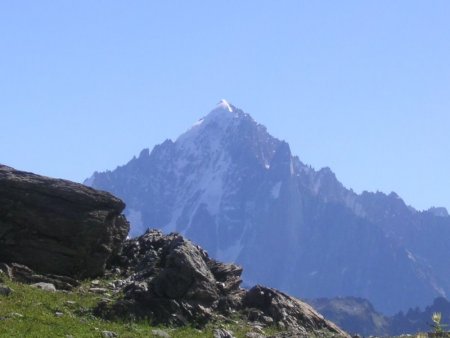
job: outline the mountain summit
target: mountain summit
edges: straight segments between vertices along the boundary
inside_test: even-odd
[[[167,140],[152,150],[143,149],[138,157],[112,171],[96,173],[84,183],[108,191],[123,199],[127,205],[126,214],[132,225],[131,236],[142,234],[148,227],[157,227],[166,232],[176,231],[199,243],[215,258],[241,264],[244,268],[244,281],[249,284],[263,283],[306,298],[351,296],[368,298],[380,311],[388,313],[428,304],[437,296],[445,296],[450,290],[450,267],[443,259],[450,251],[450,217],[442,212],[427,211],[419,212],[408,206],[394,193],[389,194],[364,192],[359,195],[344,187],[329,168],[315,170],[292,155],[288,144],[271,136],[264,127],[256,122],[247,114],[222,99],[216,107],[175,141]]]

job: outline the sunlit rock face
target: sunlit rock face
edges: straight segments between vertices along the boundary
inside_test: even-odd
[[[123,199],[127,205],[126,214],[132,225],[130,236],[141,235],[148,227],[156,227],[166,232],[176,231],[199,243],[215,258],[244,266],[244,284],[262,283],[305,298],[352,296],[368,298],[381,312],[393,313],[399,310],[428,304],[437,296],[444,296],[450,291],[450,266],[445,259],[450,253],[450,218],[442,210],[419,212],[408,206],[395,194],[371,193],[365,192],[359,195],[344,187],[329,168],[315,170],[293,155],[288,144],[271,136],[263,126],[254,121],[250,116],[223,99],[208,115],[198,121],[175,141],[168,140],[150,150],[146,149],[126,164],[108,172],[96,173],[84,183],[93,187],[108,191]]]

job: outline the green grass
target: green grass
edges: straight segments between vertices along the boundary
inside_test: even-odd
[[[86,292],[88,281],[72,292],[49,292],[34,288],[30,286],[7,280],[3,282],[15,291],[9,296],[0,296],[0,337],[37,337],[41,338],[52,337],[102,337],[101,331],[113,331],[120,337],[152,337],[151,330],[157,328],[144,321],[136,322],[115,322],[103,320],[92,315],[92,310],[103,296]],[[173,328],[157,327],[169,333],[172,338],[204,337],[212,337],[213,328],[223,327],[234,332],[237,338],[243,337],[251,329],[241,321],[227,324],[221,323],[211,324],[200,330],[191,327]],[[267,329],[266,334],[273,334],[277,329]],[[55,316],[56,312],[64,313],[61,317]]]

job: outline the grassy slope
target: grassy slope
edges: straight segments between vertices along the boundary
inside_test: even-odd
[[[191,327],[177,328],[155,327],[144,321],[134,322],[115,322],[103,320],[92,315],[92,310],[104,296],[86,292],[90,285],[88,281],[72,292],[49,292],[34,288],[28,285],[18,283],[5,279],[4,283],[15,291],[9,296],[0,296],[0,337],[37,337],[41,338],[54,337],[102,337],[101,331],[114,331],[120,338],[143,337],[153,337],[151,330],[156,329],[161,329],[169,333],[172,338],[207,337],[212,338],[214,328],[222,327],[233,332],[237,338],[244,338],[245,334],[251,330],[244,322],[237,319],[234,323],[220,323],[212,324],[200,330]],[[274,334],[277,330],[273,327],[265,330],[266,335]],[[59,311],[63,314],[60,318],[54,314]]]
[[[82,286],[73,292],[49,292],[7,280],[3,282],[15,291],[9,296],[0,296],[0,337],[61,337],[72,336],[76,338],[81,337],[102,337],[101,331],[113,331],[121,337],[152,337],[151,330],[156,328],[144,321],[138,322],[110,322],[94,317],[91,312],[93,308],[103,296],[85,292],[86,286]],[[221,327],[221,323],[198,330],[188,327],[175,329],[167,328],[161,328],[175,338],[180,337],[212,337],[213,328]],[[233,331],[237,337],[242,337],[251,329],[239,323],[223,324],[225,328]],[[61,317],[56,316],[55,312],[63,312]]]

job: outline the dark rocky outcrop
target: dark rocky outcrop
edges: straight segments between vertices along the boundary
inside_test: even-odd
[[[307,304],[273,289],[257,286],[248,291],[240,287],[242,268],[233,264],[224,264],[211,259],[205,251],[176,233],[164,235],[159,230],[149,230],[142,236],[126,241],[122,253],[113,262],[113,270],[120,273],[123,278],[114,282],[124,293],[124,298],[112,304],[108,302],[101,303],[97,309],[97,314],[110,318],[136,317],[151,318],[154,322],[175,325],[193,324],[201,325],[207,322],[229,318],[231,314],[239,312],[249,321],[263,326],[276,325],[283,330],[300,335],[313,332],[325,332],[340,336],[349,337],[333,323],[327,321]]]
[[[121,255],[117,257],[113,264],[122,271],[122,275],[125,279],[120,282],[125,295],[125,299],[115,304],[109,315],[122,317],[125,313],[135,316],[151,317],[159,323],[183,325],[192,322],[203,323],[211,319],[213,312],[217,310],[223,313],[228,313],[233,309],[240,307],[244,291],[239,288],[241,268],[231,264],[223,264],[210,259],[205,251],[184,238],[178,234],[163,235],[160,231],[150,230],[143,235],[135,239],[127,240],[125,244]]]
[[[129,230],[129,224],[121,214],[125,206],[123,202],[108,193],[95,190],[73,182],[45,177],[0,165],[0,262],[10,263],[14,262],[26,265],[37,272],[76,277],[91,277],[103,274],[107,262],[111,255],[117,254]]]

